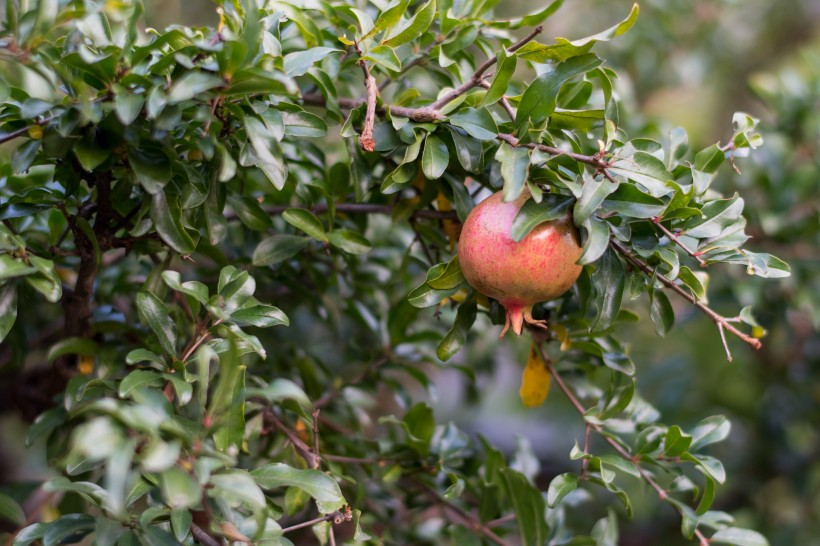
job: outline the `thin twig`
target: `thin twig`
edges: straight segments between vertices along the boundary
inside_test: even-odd
[[[464,526],[480,534],[500,546],[512,546],[511,544],[496,534],[495,532],[473,515],[453,504],[443,497],[434,489],[425,483],[414,479],[413,482],[422,488],[426,494],[438,504],[439,504],[448,516],[453,522]]]
[[[738,330],[732,323],[732,319],[720,315],[667,277],[658,273],[650,266],[635,256],[625,247],[615,240],[611,240],[609,244],[631,264],[639,269],[648,276],[656,278],[668,288],[691,303],[708,317],[718,326],[720,330],[724,329],[737,337],[757,351],[762,345],[761,341]],[[724,341],[724,343],[730,363],[732,359],[727,346]]]
[[[429,106],[433,110],[438,111],[451,102],[468,91],[480,85],[487,70],[497,63],[497,56],[488,59],[478,67],[469,80],[447,93]],[[533,31],[506,50],[509,53],[513,53],[535,38],[539,34],[543,31],[543,26],[539,25],[533,29]]]
[[[423,240],[421,234],[418,230],[415,222],[412,217],[410,220],[410,225],[415,235],[415,239],[418,243],[427,259],[430,266],[432,266],[437,263],[429,249]]]
[[[48,118],[35,121],[32,125],[26,126],[13,131],[4,135],[0,136],[0,144],[3,144],[12,140],[25,134],[32,128],[36,126],[43,126],[49,123],[53,118]]]
[[[195,523],[192,523],[190,528],[192,536],[197,542],[206,546],[222,546],[222,543],[210,535]]]
[[[511,121],[515,121],[516,114],[506,96],[502,96],[498,101],[507,114]],[[491,84],[485,80],[482,80],[480,86],[486,89],[490,89]]]
[[[319,469],[321,460],[318,454],[313,452],[309,446],[292,430],[288,427],[279,419],[271,408],[267,407],[263,411],[263,417],[264,421],[272,425],[284,433],[293,446],[296,451],[305,461],[310,469]]]
[[[661,224],[662,218],[660,217],[656,217],[652,220],[660,230],[671,240],[691,257],[695,259],[701,267],[707,267],[708,264],[702,259],[700,254],[692,250],[681,241],[678,235],[673,232]]]

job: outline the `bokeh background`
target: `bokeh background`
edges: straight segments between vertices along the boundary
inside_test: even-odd
[[[752,250],[771,252],[792,264],[793,276],[787,280],[765,281],[736,268],[720,269],[709,284],[710,304],[726,316],[738,311],[737,302],[750,306],[768,335],[758,353],[730,339],[735,361],[728,365],[715,326],[683,303],[676,302],[677,326],[666,338],[658,338],[648,320],[626,331],[643,396],[661,411],[665,422],[691,426],[707,415],[725,414],[734,424],[730,438],[716,448],[728,471],[728,484],[719,490],[715,508],[729,512],[744,526],[762,531],[774,546],[820,546],[820,224],[820,1],[810,0],[644,0],[638,22],[628,34],[595,49],[621,76],[618,89],[628,133],[661,139],[676,125],[686,128],[693,150],[730,136],[732,112],[742,110],[762,119],[765,147],[739,162],[740,176],[725,168],[715,186],[725,193],[740,192],[746,201]],[[525,411],[517,395],[520,370],[528,348],[527,342],[508,342],[498,349],[494,330],[459,359],[479,369],[477,390],[467,385],[461,372],[431,368],[436,388],[428,395],[437,408],[438,421],[454,420],[462,429],[483,433],[499,444],[537,456],[544,486],[554,474],[573,469],[567,456],[575,441],[582,440],[583,424],[557,391],[541,407]],[[636,481],[630,485],[637,516],[621,526],[621,546],[687,544],[680,536],[678,514],[658,502]],[[543,40],[556,36],[578,39],[613,25],[629,12],[631,1],[571,0],[547,23]],[[43,478],[46,463],[36,453],[15,451],[25,427],[13,415],[0,416],[1,469],[21,480]],[[206,0],[145,0],[147,25],[161,28],[174,23],[214,25],[217,20],[213,3]],[[516,15],[537,8],[533,0],[501,0],[500,12]],[[629,302],[634,311],[645,314],[646,301]]]

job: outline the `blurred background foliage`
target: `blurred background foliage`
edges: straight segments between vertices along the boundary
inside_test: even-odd
[[[708,287],[712,306],[720,312],[733,313],[735,300],[751,306],[767,334],[762,351],[754,353],[732,340],[735,362],[727,365],[714,325],[682,303],[677,309],[678,327],[664,339],[657,338],[648,320],[628,331],[633,359],[639,365],[640,391],[672,422],[691,426],[705,415],[724,414],[733,422],[732,435],[717,448],[730,477],[713,508],[730,512],[744,525],[761,530],[773,545],[820,546],[820,267],[820,182],[820,3],[815,0],[643,0],[638,24],[618,41],[600,45],[600,54],[620,72],[619,92],[623,109],[630,111],[628,133],[662,137],[677,125],[685,127],[694,150],[731,135],[731,113],[742,109],[763,120],[764,147],[738,163],[742,177],[725,170],[716,186],[725,193],[740,191],[747,203],[751,249],[774,253],[791,263],[792,277],[769,283],[725,266]],[[465,431],[480,431],[497,444],[526,453],[531,449],[540,459],[543,486],[558,472],[570,470],[566,455],[576,440],[582,440],[584,426],[560,394],[555,392],[541,408],[523,410],[516,391],[529,342],[506,342],[496,351],[495,329],[458,360],[478,370],[481,399],[459,371],[430,369],[435,379],[431,397],[440,423],[452,419]],[[652,499],[637,480],[631,484],[636,517],[621,529],[621,545],[682,544],[679,515]],[[626,15],[632,1],[573,0],[549,20],[543,35],[573,38],[586,35],[589,28],[603,28]],[[161,28],[174,23],[214,25],[218,17],[208,0],[145,0],[147,25]],[[27,451],[4,452],[0,467],[18,479],[42,479],[46,463]],[[0,445],[14,447],[25,426],[7,415],[0,422]],[[290,316],[298,331],[322,344],[321,327],[303,322],[298,314]],[[531,0],[504,0],[511,16],[534,9]],[[647,306],[641,302],[631,307],[638,313]]]

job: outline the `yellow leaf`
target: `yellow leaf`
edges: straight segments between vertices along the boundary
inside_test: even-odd
[[[548,395],[551,382],[551,376],[534,343],[533,342],[526,365],[522,375],[522,381],[519,393],[523,404],[527,407],[533,407],[540,406],[544,401]]]
[[[562,351],[567,351],[571,346],[571,341],[569,335],[569,331],[563,326],[559,324],[551,324],[550,327],[555,337],[561,342],[560,349]]]
[[[94,368],[94,356],[90,355],[82,355],[79,360],[78,369],[79,373],[84,375],[88,375],[92,373]]]
[[[28,128],[28,133],[29,137],[35,140],[40,140],[43,136],[43,128],[39,125],[33,125]]]
[[[442,221],[443,230],[448,238],[449,244],[449,248],[451,251],[454,249],[459,237],[461,231],[462,225],[458,222],[446,219]],[[437,199],[438,211],[449,211],[453,210],[452,204],[442,192],[439,192]]]

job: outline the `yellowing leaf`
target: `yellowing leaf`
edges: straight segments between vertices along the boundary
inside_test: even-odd
[[[550,326],[553,333],[557,339],[561,342],[560,349],[562,351],[567,351],[572,345],[567,328],[559,324],[554,324]]]
[[[449,244],[449,248],[452,252],[460,235],[462,225],[452,220],[444,219],[442,223],[443,230],[448,238]],[[453,210],[452,204],[442,192],[439,192],[437,199],[438,211],[449,211]]]
[[[81,355],[78,366],[78,372],[84,375],[88,375],[92,373],[94,368],[94,360],[95,360],[93,355]]]
[[[548,395],[551,382],[551,376],[534,343],[533,342],[526,365],[522,375],[522,381],[519,393],[523,404],[527,407],[536,407],[541,405]]]

